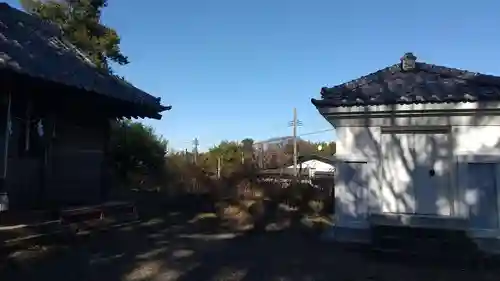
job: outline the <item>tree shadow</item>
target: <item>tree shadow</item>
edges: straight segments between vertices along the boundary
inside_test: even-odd
[[[404,278],[410,281],[431,278],[442,280],[471,280],[492,273],[457,267],[454,263],[444,266],[439,260],[425,261],[418,263],[395,258],[381,260],[379,256],[373,256],[364,248],[355,248],[321,241],[316,233],[296,228],[273,232],[241,234],[221,232],[216,226],[204,227],[177,213],[173,213],[162,217],[148,220],[137,224],[122,226],[108,231],[93,233],[78,238],[69,244],[51,252],[40,258],[13,257],[6,267],[0,270],[1,280],[39,280],[40,276],[54,281],[61,280],[237,280],[396,280]]]
[[[457,191],[458,181],[457,156],[464,154],[487,154],[500,155],[500,135],[491,136],[491,140],[478,134],[492,132],[491,128],[499,119],[495,116],[490,116],[480,111],[485,105],[478,104],[476,108],[462,116],[393,116],[382,121],[370,117],[367,111],[362,119],[364,123],[351,127],[338,127],[339,135],[339,143],[345,142],[350,146],[347,150],[353,154],[339,162],[339,172],[336,183],[337,205],[336,213],[345,216],[346,221],[362,221],[370,213],[398,213],[430,215],[455,216],[461,215],[457,206],[465,205],[469,208],[474,206],[466,205],[464,195]],[[411,131],[397,130],[405,126],[411,126],[422,131],[413,133]],[[477,132],[478,145],[471,145]],[[447,128],[450,132],[441,132],[438,130]]]
[[[176,276],[200,262],[199,253],[213,249],[217,249],[222,240],[235,236],[208,230],[202,225],[193,222],[184,215],[175,212],[166,216],[147,220],[139,223],[120,226],[113,229],[93,232],[85,235],[80,235],[50,248],[50,253],[42,253],[39,247],[13,253],[5,260],[9,263],[0,273],[2,280],[38,280],[42,275],[51,280],[147,280],[159,274]]]

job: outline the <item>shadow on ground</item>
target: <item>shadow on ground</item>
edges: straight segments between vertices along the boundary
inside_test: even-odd
[[[159,280],[163,281],[174,280],[186,281],[201,280],[345,280],[385,280],[389,281],[436,280],[498,280],[499,273],[493,271],[465,269],[459,266],[446,267],[439,263],[430,262],[419,264],[402,261],[386,260],[382,261],[357,249],[346,249],[330,243],[322,242],[313,234],[296,229],[269,233],[257,233],[242,235],[214,231],[207,222],[201,223],[178,213],[171,213],[165,217],[149,219],[140,223],[79,237],[67,245],[49,248],[38,248],[12,253],[0,269],[0,280],[75,280],[107,280]]]

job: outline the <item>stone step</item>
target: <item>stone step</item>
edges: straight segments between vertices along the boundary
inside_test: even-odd
[[[7,241],[22,237],[27,237],[44,233],[50,233],[61,230],[61,226],[59,221],[48,221],[44,222],[31,224],[25,225],[27,224],[22,224],[7,226],[0,226],[0,241]]]
[[[22,214],[9,214],[9,216],[4,215],[0,225],[0,248],[8,249],[28,247],[36,245],[43,245],[63,242],[67,242],[79,235],[86,234],[99,230],[111,228],[125,224],[138,222],[138,218],[134,207],[133,212],[119,209],[121,205],[117,208],[112,205],[105,208],[106,216],[97,216],[85,217],[87,211],[82,208],[76,210],[79,212],[76,216],[70,213],[70,219],[46,220],[50,218],[50,214],[44,214],[37,212],[31,216]],[[17,220],[18,224],[14,224]],[[81,217],[80,213],[84,214]],[[64,218],[60,215],[59,218]],[[88,208],[92,210],[95,208]],[[70,212],[76,209],[72,209]]]
[[[4,230],[0,231],[0,234],[4,234],[8,239],[1,241],[3,242],[0,246],[0,251],[12,252],[13,250],[24,249],[36,246],[46,246],[58,244],[62,244],[62,245],[73,242],[78,237],[85,236],[96,232],[109,230],[111,229],[134,225],[141,221],[137,219],[133,220],[128,219],[126,220],[108,220],[99,224],[88,224],[87,227],[80,227],[76,228],[69,226],[60,225],[51,229],[44,227],[44,231],[36,232],[26,232],[22,235],[19,235],[20,231],[19,230],[14,234],[10,233],[6,235],[8,231]]]

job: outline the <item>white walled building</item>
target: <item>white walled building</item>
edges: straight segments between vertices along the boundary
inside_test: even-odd
[[[347,83],[330,88],[322,88],[321,99],[311,99],[319,111],[336,129],[338,138],[336,158],[335,203],[336,229],[332,233],[335,239],[367,241],[370,224],[376,223],[457,228],[466,228],[470,236],[477,241],[495,241],[500,235],[500,196],[498,191],[500,180],[500,77],[492,76],[418,62],[410,52],[399,63]]]

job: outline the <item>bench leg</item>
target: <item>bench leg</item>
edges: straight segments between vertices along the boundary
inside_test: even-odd
[[[136,220],[138,219],[138,215],[137,211],[136,206],[133,206],[132,213],[133,211],[133,219]]]

